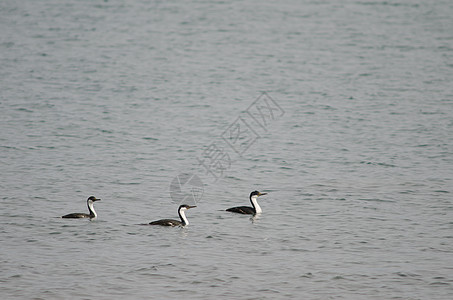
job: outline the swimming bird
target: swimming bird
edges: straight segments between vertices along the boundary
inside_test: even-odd
[[[163,219],[155,221],[149,223],[149,225],[150,225],[171,226],[173,227],[178,226],[187,226],[189,223],[185,215],[185,211],[192,208],[194,208],[197,206],[192,206],[184,204],[179,206],[178,211],[179,216],[181,220],[181,221],[170,219]]]
[[[251,203],[253,207],[243,206],[235,207],[227,209],[226,210],[226,211],[244,214],[259,214],[263,211],[262,210],[257,201],[257,198],[261,196],[268,194],[266,193],[261,193],[258,191],[252,191],[249,197]]]
[[[102,200],[93,196],[90,196],[87,200],[87,205],[89,210],[89,214],[83,213],[73,213],[62,216],[62,218],[88,218],[92,219],[97,217],[97,214],[94,209],[94,202],[96,201],[98,201]]]

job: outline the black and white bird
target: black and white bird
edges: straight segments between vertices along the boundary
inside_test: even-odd
[[[155,221],[149,223],[149,225],[172,226],[172,227],[179,226],[183,227],[188,225],[189,223],[187,217],[185,216],[185,212],[189,209],[197,207],[184,204],[179,206],[178,210],[178,214],[180,218],[181,221],[170,219],[163,219]]]
[[[89,212],[89,214],[85,213],[73,213],[62,216],[62,218],[88,218],[93,219],[97,217],[97,214],[95,210],[94,209],[94,203],[95,201],[99,201],[102,200],[93,196],[90,196],[87,200],[87,204]]]
[[[252,207],[244,206],[235,207],[226,209],[226,211],[243,214],[251,214],[253,215],[262,213],[262,210],[257,201],[257,198],[261,196],[268,194],[266,193],[261,193],[258,191],[252,191],[249,197]]]

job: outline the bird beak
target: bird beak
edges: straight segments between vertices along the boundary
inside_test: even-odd
[[[188,206],[188,209],[198,207],[196,206]]]
[[[266,193],[259,193],[258,197],[259,196],[262,196],[268,194]]]
[[[97,198],[93,201],[100,201],[102,199]]]

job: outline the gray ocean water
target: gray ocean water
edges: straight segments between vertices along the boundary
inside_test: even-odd
[[[453,1],[332,1],[122,1],[16,1],[0,1],[0,297],[8,299],[453,299]],[[177,207],[182,201],[194,201],[198,207],[187,212],[190,225],[185,228],[165,228],[136,225],[163,218],[177,218]],[[228,213],[225,208],[249,204],[248,195],[253,189],[269,193],[259,199],[263,212],[258,218]],[[87,212],[86,200],[91,194],[103,199],[94,206],[99,216],[94,221],[60,219],[65,213]],[[170,193],[180,173],[197,177],[203,185],[181,182],[181,193]]]

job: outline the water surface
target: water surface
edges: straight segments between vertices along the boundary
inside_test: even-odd
[[[3,1],[0,5],[1,90],[0,95],[0,185],[2,209],[0,215],[0,295],[6,299],[172,299],[176,298],[197,299],[444,299],[453,298],[453,221],[453,86],[453,6],[448,0],[425,3],[409,1],[285,1],[271,4],[254,1],[188,1],[173,3],[161,1]],[[202,181],[204,192],[195,209],[188,211],[189,228],[160,228],[136,225],[162,218],[176,218],[178,202],[170,197],[170,183],[180,173],[196,174]],[[240,156],[221,138],[239,116],[245,119],[258,137]],[[264,91],[283,109],[263,128],[245,112]],[[214,143],[232,159],[217,181],[198,163],[204,152]],[[230,206],[246,205],[252,189],[268,192],[260,202],[264,212],[257,220],[223,211]],[[86,198],[92,194],[103,200],[95,205],[100,218],[94,221],[60,219],[61,214],[86,211]]]

